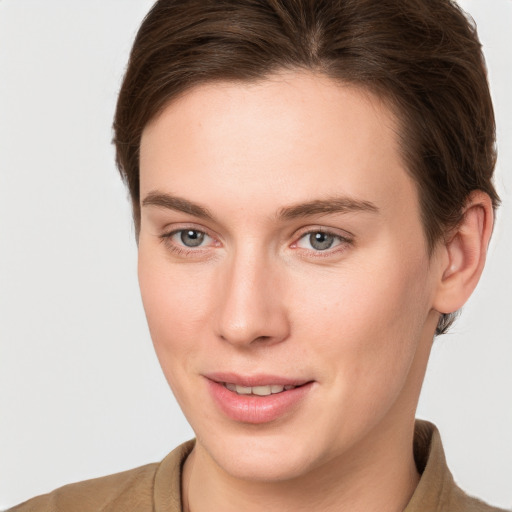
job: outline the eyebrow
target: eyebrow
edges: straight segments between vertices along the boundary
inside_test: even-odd
[[[186,199],[159,192],[149,192],[142,202],[142,206],[154,206],[177,211],[192,215],[196,217],[208,220],[214,220],[213,216],[209,211],[209,210],[201,206]]]
[[[362,212],[379,213],[378,207],[371,202],[343,196],[324,199],[319,199],[282,208],[278,211],[277,218],[287,220],[304,217],[319,215],[340,214],[352,212]],[[209,210],[202,206],[183,198],[160,192],[151,192],[142,200],[142,206],[154,206],[177,211],[192,215],[196,217],[213,221],[214,217]]]
[[[371,202],[343,196],[344,197],[333,197],[321,200],[315,200],[308,202],[283,208],[278,212],[278,217],[289,220],[297,218],[318,215],[340,214],[352,212],[362,212],[379,213],[378,207]]]

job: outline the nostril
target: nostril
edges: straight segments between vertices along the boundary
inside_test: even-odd
[[[257,336],[250,340],[248,344],[261,343],[269,342],[273,339],[272,336],[264,335],[260,336]],[[228,342],[233,341],[234,337],[227,335],[221,334],[220,337],[223,341],[227,341]]]
[[[254,342],[264,342],[269,340],[272,338],[269,336],[264,335],[266,336],[260,336],[254,339]]]

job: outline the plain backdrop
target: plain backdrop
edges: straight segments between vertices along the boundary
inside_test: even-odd
[[[136,250],[127,195],[114,166],[111,123],[117,93],[135,31],[152,2],[148,0],[0,0],[0,509],[67,483],[124,470],[160,459],[175,446],[193,435],[168,389],[153,351],[139,297],[136,275]],[[483,279],[452,332],[436,340],[417,416],[434,421],[441,430],[448,461],[457,482],[467,490],[493,504],[512,508],[512,96],[512,0],[468,0],[460,2],[476,19],[487,59],[498,124],[499,156],[496,183],[503,200]]]

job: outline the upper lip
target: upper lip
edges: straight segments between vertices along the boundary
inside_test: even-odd
[[[231,372],[211,372],[203,375],[208,379],[219,383],[229,383],[247,387],[264,386],[268,385],[299,386],[311,382],[311,379],[293,378],[275,375],[266,374],[241,375]]]

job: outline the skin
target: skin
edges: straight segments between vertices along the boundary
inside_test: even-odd
[[[198,512],[205,510],[296,510],[398,511],[404,509],[418,482],[412,451],[414,416],[439,313],[457,310],[469,296],[481,273],[492,222],[490,202],[485,194],[475,193],[469,201],[465,220],[429,258],[420,216],[417,190],[403,164],[397,142],[397,124],[388,106],[367,92],[306,72],[283,72],[256,84],[218,83],[199,86],[171,103],[145,127],[140,145],[141,223],[139,242],[139,277],[143,301],[154,345],[166,377],[198,440],[184,467],[183,488],[185,507]],[[303,401],[276,420],[257,425],[231,420],[212,402],[205,375],[220,371],[245,375],[270,374],[314,381]],[[332,233],[332,246],[324,251],[312,245],[310,233]],[[199,246],[187,248],[181,237],[184,229],[207,234]],[[335,210],[346,198],[364,208]],[[299,205],[329,201],[323,212]]]

